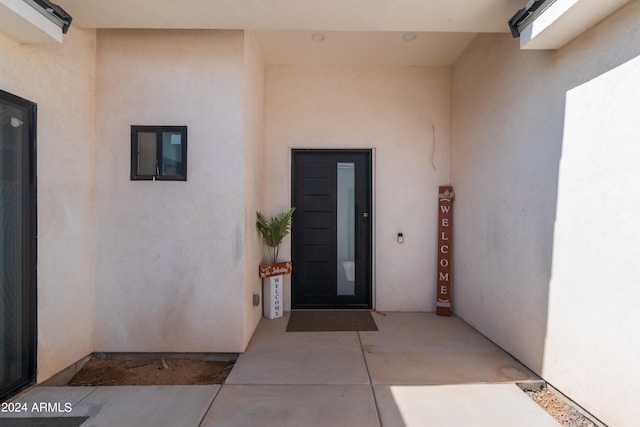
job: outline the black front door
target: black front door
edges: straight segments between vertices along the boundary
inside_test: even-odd
[[[372,308],[371,256],[371,150],[292,150],[292,206],[296,207],[292,227],[292,309],[337,308]]]
[[[0,90],[0,279],[0,401],[35,382],[36,292],[36,204],[35,129],[36,105]]]

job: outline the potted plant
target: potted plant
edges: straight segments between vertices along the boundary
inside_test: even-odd
[[[263,292],[263,298],[264,316],[270,319],[282,316],[283,309],[282,290],[283,278],[284,274],[290,274],[292,270],[291,261],[278,262],[279,250],[283,240],[290,232],[292,217],[296,207],[292,207],[289,211],[281,213],[269,219],[265,215],[258,211],[256,225],[261,234],[266,245],[267,245],[270,259],[270,264],[264,264],[259,266],[259,275],[263,280],[264,287]]]

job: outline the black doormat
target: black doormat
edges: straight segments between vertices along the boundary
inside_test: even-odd
[[[379,331],[370,311],[291,311],[286,331],[289,332],[308,332],[331,331]]]
[[[43,417],[41,418],[0,418],[0,427],[79,427],[82,423],[88,419],[88,417]]]

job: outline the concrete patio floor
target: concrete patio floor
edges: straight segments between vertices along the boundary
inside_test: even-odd
[[[178,427],[233,426],[347,426],[351,427],[394,426],[559,426],[557,422],[523,393],[515,383],[539,380],[537,376],[457,317],[443,318],[430,313],[389,313],[385,316],[373,314],[379,332],[285,332],[288,316],[273,320],[262,319],[245,353],[241,354],[225,384],[205,386],[50,387],[35,387],[18,397],[15,402],[26,402],[29,409],[34,402],[59,403],[62,409],[69,402],[73,409],[67,413],[30,412],[18,414],[0,413],[0,418],[10,416],[90,416],[82,426]]]

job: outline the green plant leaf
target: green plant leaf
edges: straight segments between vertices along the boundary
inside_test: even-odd
[[[292,207],[289,211],[281,213],[269,219],[265,215],[258,211],[256,225],[263,237],[264,242],[268,246],[270,255],[273,263],[277,263],[279,248],[283,240],[289,233],[291,228],[292,216],[296,207]]]

